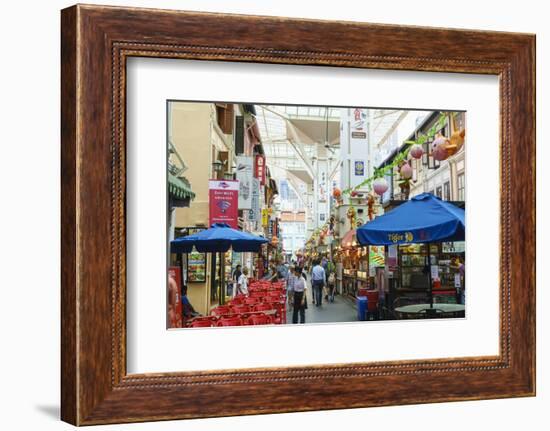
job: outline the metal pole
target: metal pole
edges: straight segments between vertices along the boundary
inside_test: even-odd
[[[220,278],[220,305],[224,305],[225,303],[225,265],[224,252],[220,252],[219,256],[220,260],[220,273],[221,271]]]
[[[433,308],[433,296],[432,285],[431,264],[431,256],[430,243],[427,243],[428,253],[427,252],[428,258],[428,263],[429,286],[428,288],[429,290],[428,295],[429,293],[429,298],[430,308]]]

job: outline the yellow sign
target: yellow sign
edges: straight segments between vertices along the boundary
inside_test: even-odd
[[[268,225],[269,217],[269,213],[268,209],[262,209],[262,225],[263,227],[267,227]]]
[[[388,235],[389,240],[394,243],[403,242],[409,243],[413,241],[413,236],[412,232],[407,232],[403,233],[392,233]]]

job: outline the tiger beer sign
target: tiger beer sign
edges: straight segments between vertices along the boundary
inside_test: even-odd
[[[238,203],[239,181],[233,180],[209,180],[209,224],[210,226],[215,223],[225,223],[234,229],[238,229]]]

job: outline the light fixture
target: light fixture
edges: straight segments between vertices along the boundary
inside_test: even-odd
[[[215,173],[221,172],[221,171],[223,167],[223,162],[218,159],[219,160],[215,160],[212,164]]]

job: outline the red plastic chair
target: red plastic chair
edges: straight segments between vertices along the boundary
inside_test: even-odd
[[[246,320],[246,324],[249,325],[260,325],[271,324],[272,322],[271,316],[266,315],[266,314],[261,313],[259,314],[253,314],[249,316]]]
[[[286,323],[286,302],[284,301],[279,301],[271,303],[271,307],[277,311],[273,319],[273,323],[277,324],[281,324]]]
[[[254,311],[266,311],[274,309],[274,307],[269,303],[259,303],[254,306]]]
[[[229,305],[236,305],[243,304],[246,297],[244,296],[236,296],[236,297],[232,299],[229,301]]]
[[[232,316],[230,317],[223,317],[219,319],[216,325],[217,326],[219,327],[224,326],[224,327],[231,326],[242,326],[243,324],[242,320],[240,316]]]
[[[251,311],[251,309],[250,305],[242,304],[238,305],[234,305],[231,307],[233,312],[237,314],[240,313],[246,313]]]
[[[376,320],[378,317],[378,308],[379,292],[377,291],[367,291],[365,296],[367,297],[367,308],[368,316],[366,317],[370,318],[371,314]]]
[[[244,303],[246,305],[252,305],[252,306],[260,302],[260,298],[252,297],[247,297],[249,298],[245,298]]]
[[[211,310],[211,315],[215,316],[219,316],[229,314],[231,313],[231,307],[227,305],[220,305]]]
[[[212,320],[202,319],[197,319],[199,320],[194,320],[190,323],[190,327],[212,327],[214,323]]]

